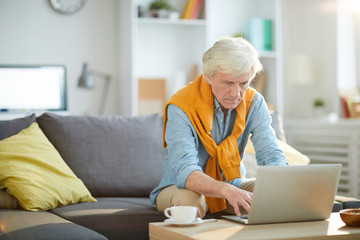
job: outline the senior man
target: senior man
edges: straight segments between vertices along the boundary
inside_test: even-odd
[[[253,186],[256,179],[245,179],[246,169],[241,162],[249,135],[256,152],[256,158],[258,165],[288,165],[286,158],[277,143],[274,131],[271,126],[271,119],[264,97],[254,89],[249,87],[252,80],[262,69],[257,52],[249,42],[242,38],[222,38],[203,54],[202,74],[186,86],[174,94],[166,105],[164,115],[164,146],[168,148],[168,152],[163,168],[163,175],[159,185],[150,193],[150,199],[159,211],[171,206],[189,205],[198,207],[198,217],[204,217],[207,211],[214,212],[224,211],[234,213],[239,216],[242,212],[250,210]]]

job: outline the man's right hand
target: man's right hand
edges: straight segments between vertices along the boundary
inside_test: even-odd
[[[240,210],[242,206],[248,213],[250,210],[252,199],[252,193],[238,188],[230,184],[226,183],[223,183],[227,185],[222,191],[222,195],[224,195],[224,197],[232,206],[236,215],[239,216],[242,214]]]
[[[240,209],[241,205],[248,213],[251,205],[252,197],[252,193],[238,188],[228,183],[220,181],[215,180],[204,173],[199,171],[193,171],[189,176],[187,180],[185,185],[187,189],[194,191],[209,197],[224,198],[233,206],[235,214],[239,217],[241,214]]]

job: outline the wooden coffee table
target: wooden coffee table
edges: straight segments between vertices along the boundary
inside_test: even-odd
[[[239,239],[318,239],[334,239],[338,240],[345,239],[360,239],[360,228],[348,227],[342,222],[339,213],[332,213],[330,218],[324,221],[299,222],[293,223],[272,224],[252,225],[245,225],[227,220],[223,219],[220,219],[216,222],[202,223],[197,225],[187,226],[174,226],[167,223],[149,223],[149,235],[151,240],[172,239],[170,240],[202,239],[206,240]]]

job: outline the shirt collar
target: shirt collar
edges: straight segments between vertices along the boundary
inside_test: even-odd
[[[213,96],[214,106],[214,111],[221,110],[221,106],[215,97],[216,96]]]
[[[214,106],[214,112],[219,111],[223,112],[222,111],[221,106],[220,104],[215,97],[216,96],[213,96]],[[229,110],[228,109],[227,114],[230,114],[232,111],[233,110]]]

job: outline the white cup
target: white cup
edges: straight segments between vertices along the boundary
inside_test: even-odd
[[[197,208],[196,207],[188,206],[173,206],[175,207],[170,207],[165,209],[164,212],[165,216],[177,222],[191,222],[195,220],[197,212]]]

